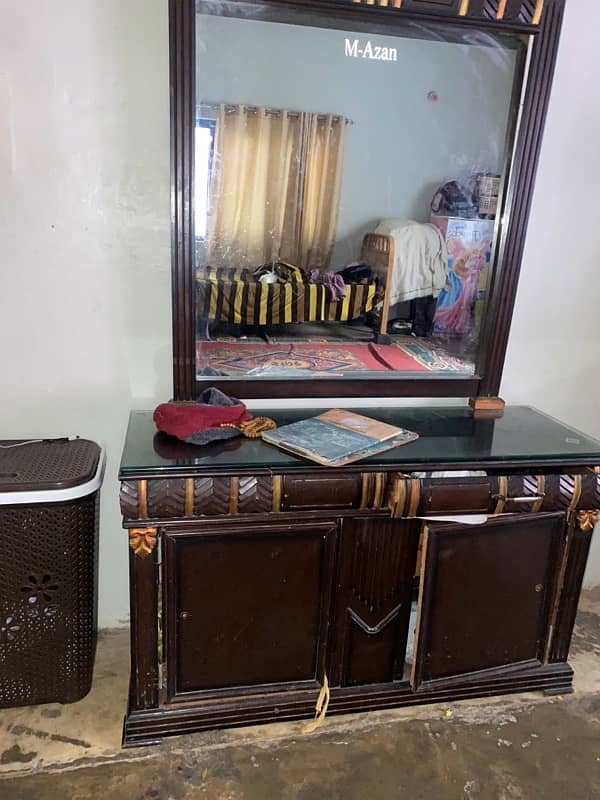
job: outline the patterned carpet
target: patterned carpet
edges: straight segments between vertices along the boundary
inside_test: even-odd
[[[344,345],[324,343],[272,344],[215,342],[199,342],[197,346],[197,364],[199,369],[209,366],[228,375],[254,374],[287,375],[309,372],[326,374],[356,372],[386,371],[388,367],[374,356],[367,345]]]
[[[423,371],[466,374],[470,376],[474,374],[474,364],[468,361],[448,354],[442,349],[438,347],[411,337],[403,337],[390,346],[384,347],[377,345],[372,346],[376,352],[384,350],[380,357],[388,365],[389,369],[397,371],[407,371],[406,358],[418,364]],[[403,354],[402,358],[397,357],[399,352]],[[412,370],[416,369],[413,365]]]
[[[228,376],[239,376],[243,375],[279,377],[325,374],[339,374],[388,371],[414,373],[433,372],[473,374],[473,365],[413,339],[408,338],[388,345],[365,344],[347,344],[316,342],[308,343],[263,343],[239,341],[198,341],[197,346],[197,366],[199,375],[208,367]]]

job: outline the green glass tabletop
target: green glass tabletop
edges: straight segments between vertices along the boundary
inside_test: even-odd
[[[446,469],[515,467],[542,468],[600,465],[600,442],[528,406],[507,407],[501,419],[474,419],[471,409],[464,407],[376,408],[352,409],[358,413],[417,432],[420,439],[356,463],[370,470],[379,467],[404,471]],[[220,472],[317,470],[328,469],[257,440],[238,438],[202,446],[191,445],[157,431],[149,411],[135,411],[131,415],[120,470],[120,479],[139,478],[155,475],[207,474]],[[253,410],[254,415],[269,416],[281,425],[318,415],[324,410],[299,409],[277,410]]]

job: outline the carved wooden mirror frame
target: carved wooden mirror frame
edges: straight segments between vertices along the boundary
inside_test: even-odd
[[[410,376],[387,374],[384,379],[375,375],[359,379],[343,378],[232,380],[220,383],[216,378],[196,380],[193,199],[193,139],[195,112],[196,0],[170,0],[171,144],[172,273],[174,400],[193,400],[206,385],[219,385],[228,393],[244,398],[295,397],[494,397],[498,396],[510,329],[541,142],[557,54],[565,0],[258,0],[262,4],[298,9],[324,15],[333,11],[346,17],[388,24],[394,15],[402,15],[402,19],[471,28],[492,33],[524,34],[532,37],[527,85],[523,100],[521,121],[514,147],[509,179],[502,200],[502,227],[495,246],[496,263],[483,330],[479,361],[485,365],[483,377]]]

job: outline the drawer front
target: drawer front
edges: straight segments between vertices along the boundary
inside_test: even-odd
[[[431,478],[413,479],[397,474],[389,476],[387,502],[395,517],[410,517],[452,513],[457,514],[477,513],[481,514],[532,513],[560,511],[588,511],[600,508],[600,474],[588,471],[577,475],[519,475],[448,478]]]
[[[283,483],[282,508],[286,511],[320,509],[334,509],[338,510],[359,508],[361,500],[361,489],[362,483],[360,474],[351,474],[338,473],[325,475],[319,474],[312,475],[284,476]]]
[[[424,514],[449,512],[456,513],[488,513],[490,509],[492,489],[489,478],[482,478],[457,482],[451,479],[430,479],[426,484],[424,493],[423,508]]]

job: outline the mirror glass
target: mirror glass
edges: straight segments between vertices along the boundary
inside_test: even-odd
[[[195,257],[197,377],[254,378],[384,377],[388,375],[469,377],[482,374],[481,347],[487,300],[494,275],[501,208],[516,127],[527,41],[449,26],[416,24],[393,12],[373,25],[368,13],[353,17],[321,16],[309,11],[277,8],[276,3],[198,2],[197,7],[195,167]]]

